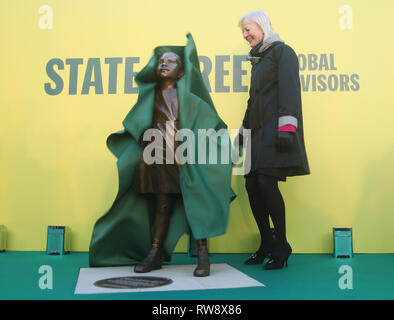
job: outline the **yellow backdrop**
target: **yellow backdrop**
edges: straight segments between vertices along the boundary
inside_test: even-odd
[[[303,107],[306,144],[312,175],[290,179],[280,185],[286,202],[288,238],[296,253],[326,253],[332,251],[332,227],[353,227],[354,251],[360,253],[381,253],[394,252],[394,205],[392,187],[394,179],[393,86],[394,48],[388,32],[394,28],[392,16],[394,5],[390,0],[309,1],[221,1],[174,1],[34,0],[1,0],[0,5],[0,223],[8,226],[8,250],[45,250],[47,225],[68,225],[72,231],[72,251],[87,251],[94,222],[111,206],[117,191],[117,173],[115,159],[105,146],[106,136],[122,128],[121,122],[136,100],[135,83],[129,81],[147,62],[155,46],[167,44],[185,45],[187,31],[193,34],[212,92],[212,97],[219,113],[231,130],[241,125],[248,95],[246,90],[250,80],[250,64],[240,59],[250,51],[237,25],[240,17],[251,10],[262,9],[269,15],[276,31],[299,55],[303,93]],[[253,252],[259,244],[257,229],[251,214],[242,176],[233,176],[233,188],[239,197],[232,203],[227,234],[210,241],[211,252]],[[186,250],[186,237],[177,246],[178,251]]]

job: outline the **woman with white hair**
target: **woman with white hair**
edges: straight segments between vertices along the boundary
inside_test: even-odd
[[[252,63],[251,82],[247,107],[238,139],[243,143],[243,129],[251,129],[251,148],[250,157],[251,169],[249,173],[245,175],[247,191],[251,208],[261,235],[261,243],[259,249],[244,263],[249,264],[262,264],[267,257],[271,259],[264,265],[264,269],[279,269],[286,265],[292,249],[286,238],[285,205],[280,191],[278,187],[278,181],[286,181],[287,176],[305,175],[310,173],[304,143],[301,94],[298,59],[293,49],[289,46],[274,32],[269,17],[262,11],[253,11],[243,16],[239,22],[243,36],[252,48],[247,59]],[[271,232],[269,218],[270,216],[274,226],[274,236]]]

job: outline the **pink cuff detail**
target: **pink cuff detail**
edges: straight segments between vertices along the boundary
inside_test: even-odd
[[[292,125],[285,125],[283,126],[278,128],[278,131],[292,132],[295,133],[296,131],[296,127]]]

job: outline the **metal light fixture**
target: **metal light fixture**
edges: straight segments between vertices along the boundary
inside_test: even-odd
[[[47,248],[46,250],[47,254],[55,254],[62,255],[66,253],[70,252],[70,228],[66,226],[48,226],[47,237]]]
[[[352,232],[352,228],[333,228],[333,243],[334,241],[333,250],[333,254],[335,258],[352,258],[353,256],[353,249]]]

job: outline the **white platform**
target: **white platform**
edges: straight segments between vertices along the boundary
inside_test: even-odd
[[[212,264],[210,276],[206,277],[194,277],[193,274],[196,265],[171,265],[165,266],[161,269],[146,273],[134,273],[133,268],[129,266],[123,267],[84,268],[80,269],[77,283],[74,294],[88,294],[111,293],[134,292],[164,291],[185,290],[195,290],[218,289],[232,288],[253,287],[265,287],[265,285],[257,281],[227,264]],[[173,283],[165,286],[153,288],[123,289],[112,289],[96,287],[93,283],[99,280],[117,277],[126,277],[128,276],[142,276],[163,277],[172,279]]]

